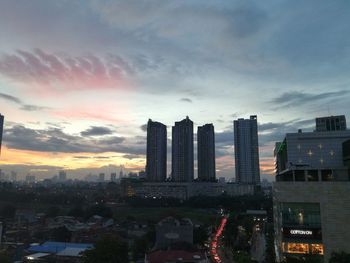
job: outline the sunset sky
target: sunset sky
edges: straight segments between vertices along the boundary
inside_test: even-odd
[[[120,164],[127,170],[137,171],[145,167],[146,138],[145,125],[150,118],[168,125],[168,173],[170,173],[171,151],[171,126],[188,115],[195,125],[215,124],[217,177],[234,178],[233,119],[258,114],[261,176],[273,180],[273,146],[275,141],[281,140],[286,132],[294,132],[299,128],[313,130],[315,117],[344,114],[350,119],[350,1],[295,0],[241,1],[166,0],[152,1],[83,0],[79,1],[0,0],[0,113],[5,116],[5,123],[0,168],[6,172],[15,171],[22,177],[29,173],[38,175],[38,178],[51,177],[61,169],[68,169],[68,178],[78,178],[90,173],[119,171]]]

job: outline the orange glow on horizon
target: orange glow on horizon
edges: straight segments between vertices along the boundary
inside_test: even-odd
[[[145,159],[143,158],[128,159],[123,157],[124,153],[105,152],[107,153],[63,153],[41,152],[22,150],[10,149],[4,146],[1,153],[0,165],[22,165],[45,166],[54,166],[60,169],[69,169],[92,168],[99,168],[103,166],[112,165],[118,166],[122,165],[126,168],[134,170],[140,170],[144,169],[145,163]]]

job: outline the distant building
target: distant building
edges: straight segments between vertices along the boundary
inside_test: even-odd
[[[67,175],[65,171],[59,171],[58,178],[59,181],[62,182],[66,181],[67,179]]]
[[[145,179],[146,177],[146,173],[143,169],[142,171],[139,171],[138,175],[139,179]]]
[[[219,178],[218,182],[221,183],[225,183],[226,182],[226,178],[224,177],[219,177]]]
[[[11,171],[11,180],[12,182],[16,182],[17,180],[17,173],[13,171]]]
[[[277,262],[281,262],[290,257],[300,257],[316,255],[324,257],[324,262],[328,262],[332,252],[343,251],[350,254],[350,243],[345,241],[350,235],[350,228],[347,227],[350,215],[350,170],[347,162],[350,152],[350,130],[323,131],[288,133],[282,143],[276,144],[275,154],[276,162],[276,181],[273,185],[275,243]]]
[[[340,115],[338,116],[334,116],[322,117],[316,118],[316,131],[318,132],[333,131],[346,130],[347,128],[345,115]]]
[[[206,125],[198,127],[197,134],[197,145],[198,149],[197,153],[198,157],[198,179],[201,181],[216,181],[215,154],[215,143],[214,126],[211,124],[206,124]]]
[[[1,153],[2,140],[3,132],[4,117],[4,116],[0,114],[0,155]]]
[[[252,115],[249,119],[239,119],[234,121],[234,144],[235,160],[236,182],[246,184],[260,184],[259,152],[258,137],[257,119],[256,115]]]
[[[104,173],[100,173],[98,177],[98,181],[100,182],[104,182],[105,180],[105,174]]]
[[[189,182],[193,181],[194,177],[194,162],[193,139],[193,123],[188,116],[183,121],[175,122],[175,126],[172,127],[172,181],[181,182]]]
[[[167,157],[167,130],[165,125],[159,122],[155,122],[149,119],[147,126],[147,147],[146,166],[146,170],[147,180],[153,182],[158,182],[165,181],[166,177]]]
[[[27,183],[34,183],[36,180],[35,176],[33,175],[26,175],[25,180]]]
[[[159,222],[156,226],[156,240],[155,249],[167,248],[171,245],[175,243],[184,242],[193,245],[193,225],[191,220],[187,218],[182,219],[178,220],[172,217],[167,217]]]
[[[220,196],[224,194],[231,196],[252,195],[254,194],[255,186],[251,184],[224,183],[210,182],[143,182],[139,180],[124,178],[128,180],[122,180],[122,196],[137,196],[143,198],[174,198],[182,200],[186,200],[194,196]]]
[[[111,180],[112,182],[116,182],[117,180],[117,178],[116,173],[111,173]]]

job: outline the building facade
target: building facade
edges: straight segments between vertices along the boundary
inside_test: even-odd
[[[186,119],[179,122],[175,122],[175,126],[172,127],[172,181],[179,182],[189,182],[193,181],[194,177],[194,161],[193,138],[193,123],[187,115]]]
[[[147,145],[146,168],[146,177],[148,181],[155,182],[160,182],[165,181],[166,177],[167,157],[167,134],[166,125],[159,122],[155,122],[150,119],[147,125]]]
[[[171,245],[175,243],[184,242],[188,244],[193,244],[193,225],[191,219],[185,218],[178,220],[172,217],[167,217],[159,222],[156,226],[156,238],[155,249],[167,249]]]
[[[258,137],[257,118],[254,114],[248,119],[239,119],[234,121],[234,138],[235,156],[235,160],[236,182],[244,184],[260,184],[259,152],[258,141]]]
[[[346,227],[350,214],[350,171],[346,161],[346,151],[343,150],[350,138],[350,130],[342,130],[338,131],[324,131],[288,133],[283,141],[277,144],[274,153],[276,162],[276,181],[273,185],[273,200],[276,256],[279,263],[287,257],[321,257],[324,262],[328,262],[332,252],[350,252],[350,243],[346,241],[350,233],[350,228]]]
[[[329,131],[346,130],[347,128],[346,123],[346,119],[344,115],[341,115],[337,116],[332,116],[316,118],[316,131],[321,132],[325,131]]]
[[[197,150],[198,162],[198,177],[199,181],[216,181],[215,155],[215,141],[214,128],[213,124],[206,124],[198,127],[197,134],[197,146],[198,152]]]

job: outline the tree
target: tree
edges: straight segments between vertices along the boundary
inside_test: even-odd
[[[13,218],[15,215],[16,211],[16,207],[10,204],[8,204],[4,206],[1,210],[0,216],[1,214],[4,217],[9,218]]]
[[[123,263],[128,262],[128,248],[126,243],[122,241],[117,237],[109,234],[104,236],[96,242],[94,248],[89,250],[85,251],[82,258],[84,263]]]
[[[54,241],[65,242],[70,242],[71,236],[72,235],[70,231],[64,226],[61,227],[53,229],[51,236]]]
[[[6,254],[6,252],[1,251],[0,254],[0,262],[3,263],[10,263],[12,262],[10,257]]]
[[[56,206],[53,206],[49,207],[46,213],[47,216],[50,217],[55,217],[59,215],[60,213],[60,208]]]
[[[350,255],[349,253],[345,253],[344,251],[340,252],[332,252],[331,257],[329,261],[329,263],[346,263],[350,262]]]

